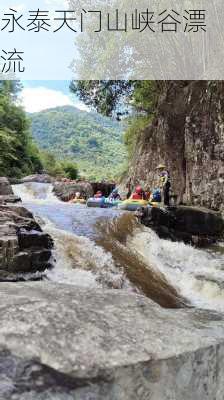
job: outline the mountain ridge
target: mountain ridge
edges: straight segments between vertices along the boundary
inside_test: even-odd
[[[81,110],[76,107],[68,105],[69,106],[61,106],[48,109],[38,112],[28,114],[31,123],[33,138],[41,149],[52,152],[59,159],[69,159],[75,161],[78,165],[81,174],[89,178],[105,179],[112,178],[119,173],[126,158],[126,150],[123,141],[123,136],[124,126],[119,122],[112,119],[93,112],[89,112]]]

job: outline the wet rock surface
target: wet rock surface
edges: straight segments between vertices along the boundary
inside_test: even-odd
[[[6,400],[112,400],[165,400],[172,399],[191,400],[223,400],[224,350],[223,340],[224,330],[223,317],[218,314],[189,309],[172,311],[163,309],[145,297],[119,291],[84,290],[74,286],[43,282],[30,283],[1,283],[0,314],[1,318],[0,335],[0,398]]]
[[[28,210],[21,206],[17,206],[9,204],[19,201],[18,197],[14,196],[11,186],[7,178],[1,178],[0,179],[0,281],[15,281],[23,279],[17,275],[23,273],[34,273],[38,271],[43,271],[48,268],[52,267],[52,263],[51,259],[52,255],[51,250],[53,246],[53,242],[49,235],[43,233],[39,225]]]
[[[54,192],[59,199],[63,201],[68,201],[74,197],[77,192],[81,193],[81,198],[86,198],[86,199],[93,196],[94,192],[92,187],[90,183],[83,181],[84,182],[79,181],[81,182],[55,182],[53,189]]]
[[[153,228],[161,238],[184,241],[186,243],[191,243],[202,247],[213,243],[220,239],[222,239],[224,234],[224,221],[220,213],[203,208],[180,206],[176,207],[162,208],[151,207],[139,209],[136,214],[144,225]]]
[[[13,195],[13,191],[11,186],[7,178],[3,177],[0,177],[0,195],[4,196]]]
[[[87,199],[93,196],[97,191],[101,191],[104,196],[108,198],[109,195],[115,187],[115,183],[101,182],[94,182],[80,181],[74,182],[76,181],[66,182],[61,181],[59,182],[55,182],[54,185],[54,192],[59,199],[63,201],[68,201],[75,196],[75,195],[78,191],[81,195],[81,198]]]
[[[20,201],[20,198],[14,195],[13,191],[8,179],[4,177],[0,177],[0,205],[3,204],[12,203],[16,203]]]
[[[25,183],[29,182],[44,183],[52,183],[56,180],[54,178],[47,174],[35,174],[33,175],[27,176],[21,179],[19,182],[14,182],[17,183]]]
[[[0,195],[0,204],[13,204],[17,203],[21,201],[21,198],[17,197],[19,196],[11,195]]]
[[[50,236],[42,232],[40,227],[33,217],[32,214],[22,207],[10,206],[2,206],[0,208],[0,272],[5,271],[1,275],[1,279],[6,276],[5,272],[10,274],[23,273],[33,273],[37,271],[43,271],[47,268],[51,267],[51,250],[53,246],[53,242],[50,237]]]

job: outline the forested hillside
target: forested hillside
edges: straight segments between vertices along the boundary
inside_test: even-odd
[[[61,159],[69,159],[76,162],[78,166],[80,174],[92,179],[112,178],[118,174],[124,166],[126,157],[126,150],[123,141],[123,127],[121,123],[96,113],[90,113],[82,111],[70,106],[64,106],[29,115],[31,119],[33,137],[41,149],[53,152],[55,156]]]
[[[36,172],[42,168],[37,147],[32,141],[29,131],[29,123],[26,115],[22,108],[18,107],[16,104],[16,99],[21,87],[19,81],[0,81],[0,175],[12,177],[20,177],[24,175]]]

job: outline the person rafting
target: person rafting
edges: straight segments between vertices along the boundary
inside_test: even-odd
[[[135,190],[134,194],[133,192],[130,198],[132,200],[146,200],[146,195],[143,189],[139,184],[135,189]]]
[[[132,187],[131,178],[129,178],[126,184],[126,187],[128,191],[126,197],[128,199],[129,199],[132,193]]]
[[[157,189],[154,189],[150,197],[150,202],[153,202],[160,203],[162,199],[161,198],[161,189],[159,188],[155,188]]]
[[[110,193],[109,200],[112,201],[116,201],[121,200],[121,197],[117,188],[113,189],[113,190],[111,194]]]
[[[169,172],[164,164],[159,164],[156,169],[157,170],[159,171],[159,187],[161,190],[162,198],[162,202],[165,204],[163,205],[169,206],[170,202],[170,189],[171,187],[170,176]]]
[[[94,196],[94,198],[99,199],[99,198],[103,198],[103,193],[101,191],[97,191],[97,192]]]

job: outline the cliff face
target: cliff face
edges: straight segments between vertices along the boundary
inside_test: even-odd
[[[143,131],[138,140],[130,171],[130,175],[134,184],[140,181],[152,187],[156,185],[157,179],[155,169],[158,163],[165,162],[171,174],[173,191],[178,197],[179,202],[201,205],[215,209],[223,209],[222,202],[224,191],[224,81],[169,81],[159,99],[157,113],[152,123]]]

